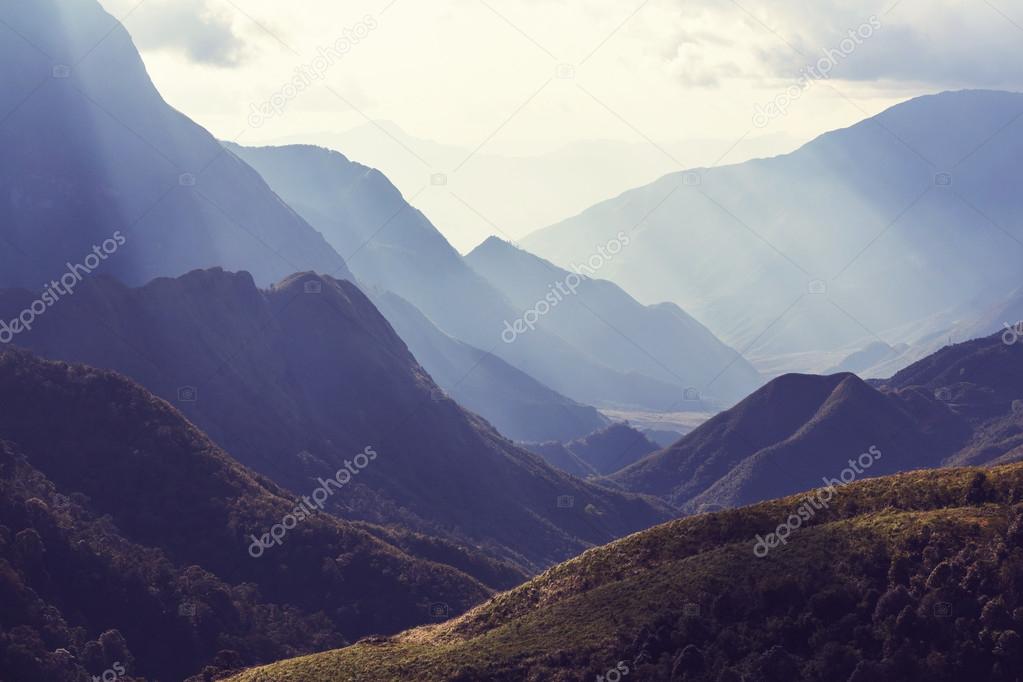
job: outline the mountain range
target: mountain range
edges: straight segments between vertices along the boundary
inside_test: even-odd
[[[298,494],[317,487],[319,479],[332,477],[352,456],[371,446],[381,455],[329,507],[346,518],[401,526],[474,546],[531,571],[668,517],[666,509],[651,501],[588,484],[549,467],[538,457],[514,446],[479,417],[464,410],[436,386],[367,297],[351,282],[308,274],[292,276],[268,290],[260,290],[249,275],[214,269],[161,279],[134,290],[108,277],[92,278],[37,320],[33,329],[19,335],[14,343],[45,356],[122,372],[174,404],[239,461]],[[35,297],[29,290],[0,290],[0,319],[11,319]],[[566,496],[575,500],[573,508],[558,507],[558,499]]]
[[[867,383],[850,373],[827,376],[786,375],[772,381],[733,408],[719,414],[672,445],[612,474],[609,479],[628,490],[658,495],[689,512],[750,504],[811,488],[849,468],[850,462],[873,448],[882,454],[857,476],[873,477],[903,471],[954,464],[987,465],[1015,461],[1023,454],[1019,434],[1023,412],[1023,350],[1018,344],[1008,345],[997,335],[949,347],[904,369],[889,380]]]
[[[176,276],[193,269],[217,266],[248,271],[264,286],[297,271],[314,270],[341,278],[352,278],[343,261],[323,237],[275,195],[256,172],[222,147],[211,134],[168,105],[156,90],[125,28],[94,0],[41,0],[30,3],[5,3],[0,9],[0,60],[9,65],[0,76],[0,182],[6,199],[0,205],[0,286],[36,288],[67,273],[70,266],[85,266],[138,286],[158,276]],[[124,239],[119,248],[86,259],[117,232]]]
[[[94,0],[39,0],[0,7],[0,466],[0,679],[74,682],[346,680],[670,680],[674,682],[863,682],[1017,680],[1023,655],[1023,291],[1014,267],[1023,236],[1015,179],[1023,149],[1023,94],[964,90],[917,98],[776,158],[672,173],[514,243],[492,236],[465,255],[384,174],[337,151],[304,145],[255,148],[219,140],[161,98],[125,28]],[[524,189],[561,169],[557,156],[526,182],[488,187],[481,197],[521,205],[509,218],[543,214]],[[490,233],[501,231],[430,167],[432,194],[448,193]],[[582,176],[566,181],[563,206],[595,193]],[[482,156],[479,167],[529,167],[536,162]]]
[[[634,242],[601,273],[646,304],[669,300],[682,306],[722,339],[760,363],[790,357],[779,370],[820,370],[837,363],[826,352],[848,355],[879,341],[892,348],[935,337],[945,342],[949,326],[977,311],[968,304],[985,299],[990,305],[1018,287],[1016,262],[1022,242],[1020,198],[1010,180],[1023,147],[1023,94],[993,91],[958,91],[912,99],[849,128],[825,134],[790,154],[733,165],[680,171],[596,205],[574,217],[534,233],[521,242],[526,249],[565,268],[587,256],[594,245],[624,230]],[[902,367],[923,355],[905,357]]]
[[[117,661],[137,679],[184,679],[208,666],[230,668],[314,651],[368,634],[428,621],[431,604],[442,603],[455,612],[464,610],[492,591],[465,573],[402,550],[359,527],[328,514],[311,513],[264,553],[251,552],[254,541],[298,508],[302,500],[233,460],[173,407],[122,376],[82,366],[45,361],[10,348],[0,354],[0,532],[0,578],[5,604],[0,622],[0,667],[6,680],[83,680],[82,674],[100,675]]]
[[[565,442],[553,441],[523,444],[528,449],[544,458],[550,464],[577,477],[586,478],[612,474],[660,449],[646,434],[626,424],[618,422],[584,437]]]
[[[704,514],[666,524],[590,551],[443,624],[424,626],[393,637],[369,639],[350,647],[252,669],[230,678],[231,682],[428,679],[470,681],[633,679],[705,682],[787,682],[791,680],[869,682],[984,680],[1009,682],[1017,676],[1023,597],[1017,579],[1023,568],[1023,523],[1018,506],[1023,488],[1023,466],[1018,464],[989,469],[955,469],[904,474],[853,483],[835,493],[827,505],[810,506],[809,496],[794,496],[739,509]],[[790,534],[766,553],[757,553],[758,542],[787,527]],[[804,521],[793,512],[806,507],[814,512]]]
[[[535,268],[519,291],[511,291],[486,276],[500,271],[481,272],[471,257],[463,259],[421,212],[409,205],[399,191],[378,171],[353,162],[338,152],[307,146],[251,148],[227,147],[259,171],[276,192],[325,236],[344,258],[361,284],[396,294],[414,306],[439,329],[460,341],[499,357],[564,396],[584,404],[600,406],[630,406],[664,410],[683,399],[681,390],[699,379],[707,361],[730,366],[721,381],[708,389],[721,403],[732,403],[760,383],[755,371],[701,326],[675,307],[662,312],[655,345],[649,336],[631,343],[619,340],[623,333],[634,337],[645,332],[635,324],[641,307],[617,289],[596,293],[600,284],[587,285],[586,298],[606,313],[616,313],[610,320],[558,315],[558,325],[536,325],[527,333],[511,337],[507,331],[569,274],[550,268]],[[586,339],[595,322],[603,336],[619,342],[600,346]],[[669,359],[653,363],[648,356],[665,355],[664,348],[685,348],[692,353],[668,354]],[[394,318],[395,327],[422,327],[422,321]],[[626,351],[625,361],[615,358],[611,350]],[[515,267],[513,252],[504,252],[513,262],[502,267]],[[530,299],[526,291],[538,293],[539,298]],[[534,278],[555,277],[542,283]]]

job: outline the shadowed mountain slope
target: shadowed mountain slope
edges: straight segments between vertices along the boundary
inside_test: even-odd
[[[858,476],[875,476],[916,468],[958,464],[989,464],[1017,459],[1021,453],[1023,418],[1023,346],[1003,343],[1000,335],[945,348],[888,379],[870,385],[850,374],[826,376],[787,375],[776,379],[732,409],[714,417],[675,444],[613,475],[610,479],[631,490],[660,495],[689,511],[751,503],[819,485],[824,478],[833,478],[848,467],[848,461],[875,447],[882,455]]]
[[[616,423],[580,438],[565,443],[552,441],[526,444],[529,449],[538,454],[553,466],[579,477],[609,475],[639,460],[660,448],[643,433],[624,423]]]
[[[15,342],[48,357],[79,361],[123,372],[175,404],[240,461],[301,495],[317,487],[319,478],[333,476],[354,456],[370,446],[380,455],[330,501],[331,509],[346,518],[397,524],[479,548],[531,570],[667,518],[657,503],[588,485],[551,468],[534,455],[514,447],[480,418],[467,412],[440,391],[378,311],[352,283],[311,275],[295,275],[267,292],[257,288],[247,273],[232,274],[216,269],[156,281],[134,290],[105,277],[91,280],[36,321],[33,331],[19,335]],[[0,319],[11,319],[34,295],[15,290],[0,293]],[[573,510],[559,509],[557,498],[572,494],[580,504]]]
[[[19,350],[0,350],[0,590],[4,594],[0,633],[0,677],[11,680],[77,679],[73,671],[101,674],[118,660],[135,679],[182,679],[214,664],[230,667],[323,649],[369,633],[393,631],[430,620],[430,603],[443,602],[459,612],[486,597],[488,589],[466,574],[403,551],[364,529],[314,510],[288,531],[281,545],[250,553],[254,536],[261,536],[300,506],[301,500],[237,463],[167,403],[117,373],[42,360]]]
[[[416,308],[394,293],[369,289],[368,295],[433,379],[461,405],[487,419],[504,435],[517,441],[571,440],[601,428],[608,422],[595,408],[580,404],[557,393],[495,355],[483,351],[457,340],[440,330]]]
[[[345,257],[360,283],[394,293],[412,304],[443,332],[478,349],[496,355],[558,393],[586,405],[637,406],[658,410],[669,408],[682,397],[675,384],[620,370],[591,355],[587,344],[579,345],[544,330],[534,330],[508,343],[502,337],[508,323],[513,323],[526,312],[473,270],[422,213],[409,204],[389,180],[378,171],[351,161],[338,152],[311,146],[246,148],[228,144],[228,148],[259,171],[276,192],[323,235]],[[404,327],[416,321],[395,321],[395,327]]]
[[[343,278],[353,277],[332,247],[268,187],[259,174],[218,143],[208,132],[166,103],[155,88],[127,31],[94,0],[38,0],[3,4],[0,8],[0,113],[0,185],[6,198],[0,205],[0,285],[33,287],[66,274],[69,264],[93,266],[128,283],[138,285],[158,276],[176,276],[195,268],[216,266],[250,271],[262,286],[300,270],[315,270]],[[114,254],[92,252],[117,232],[123,241]]]

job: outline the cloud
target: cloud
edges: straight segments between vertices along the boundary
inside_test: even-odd
[[[897,4],[890,0],[819,0],[809,3],[793,0],[745,0],[739,5],[711,0],[686,0],[678,8],[688,22],[697,19],[705,32],[711,22],[717,34],[731,37],[730,45],[714,45],[707,41],[693,41],[691,33],[672,36],[668,51],[698,62],[692,51],[698,48],[722,62],[725,52],[735,51],[726,62],[742,64],[741,76],[753,80],[794,79],[803,68],[815,63],[828,50],[838,49],[850,34],[874,19],[882,25],[835,69],[832,78],[851,81],[876,81],[910,86],[1023,88],[1023,76],[1017,66],[1023,61],[1023,0],[994,0],[990,3],[973,0],[903,0]],[[734,68],[721,76],[740,76]]]
[[[235,67],[243,62],[246,54],[246,44],[235,31],[234,22],[238,17],[221,9],[214,9],[208,0],[149,0],[147,4],[131,15],[127,21],[128,28],[140,49],[176,51],[192,62],[220,67]]]

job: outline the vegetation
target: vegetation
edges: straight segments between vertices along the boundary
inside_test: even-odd
[[[250,670],[230,679],[236,682],[436,679],[441,680],[593,680],[625,660],[630,671],[623,679],[745,682],[953,680],[1015,680],[1023,657],[1023,465],[1011,465],[994,469],[955,469],[911,473],[865,481],[839,490],[831,503],[762,559],[753,556],[755,537],[769,533],[804,501],[800,496],[676,521],[587,552],[449,622],[408,631],[402,635]]]
[[[294,497],[239,465],[167,404],[121,376],[84,367],[43,361],[17,350],[0,353],[0,631],[0,680],[87,680],[121,662],[130,679],[180,680],[205,670],[209,673],[335,647],[372,633],[392,633],[433,619],[430,606],[439,602],[456,615],[484,599],[491,591],[465,573],[414,555],[416,542],[406,540],[407,552],[385,540],[391,533],[345,522],[323,513],[308,517],[256,560],[249,555],[250,535],[263,533],[297,506]],[[441,544],[430,552],[463,561],[461,550]],[[498,579],[513,580],[500,566],[482,565]]]

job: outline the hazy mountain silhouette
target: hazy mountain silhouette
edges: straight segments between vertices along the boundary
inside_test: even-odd
[[[946,348],[907,368],[888,381],[871,386],[850,373],[827,376],[788,375],[777,378],[728,411],[719,414],[672,445],[611,476],[612,480],[631,490],[660,495],[689,511],[751,503],[822,485],[825,478],[836,479],[852,459],[874,447],[883,454],[856,477],[873,477],[894,472],[956,464],[990,464],[1012,461],[1023,455],[1023,408],[1023,347],[1003,343],[999,335]]]
[[[544,458],[550,464],[576,476],[583,477],[606,475],[611,474],[639,460],[660,448],[643,433],[625,423],[616,423],[586,436],[564,443],[556,441],[524,444],[527,448]]]
[[[44,355],[119,370],[180,407],[189,417],[242,462],[298,493],[315,488],[319,477],[333,476],[345,462],[368,446],[381,454],[332,503],[335,511],[349,518],[391,523],[475,545],[532,570],[665,518],[665,511],[650,502],[585,484],[547,466],[539,458],[512,445],[480,418],[463,410],[436,386],[371,302],[351,283],[313,275],[294,275],[269,291],[260,291],[247,273],[231,274],[215,268],[130,289],[109,278],[93,279],[37,320],[35,328],[14,341]],[[10,319],[35,297],[30,291],[0,291],[0,319]],[[573,508],[558,507],[560,496],[574,497]]]
[[[194,122],[168,105],[157,92],[126,30],[94,0],[40,0],[29,3],[5,3],[0,9],[0,58],[6,66],[0,76],[0,183],[6,198],[0,207],[0,286],[37,287],[66,273],[69,264],[80,264],[117,231],[125,241],[112,257],[104,255],[99,270],[131,284],[141,284],[157,276],[175,276],[196,268],[217,266],[250,271],[263,286],[299,270],[314,270],[350,279],[342,259],[323,238],[269,189],[261,177]]]
[[[431,620],[430,604],[443,603],[453,611],[464,611],[490,593],[481,583],[461,572],[405,552],[354,525],[322,512],[309,514],[257,559],[250,555],[253,535],[261,536],[302,503],[299,499],[237,463],[170,405],[121,375],[83,366],[44,361],[20,350],[0,350],[0,563],[4,604],[0,642],[0,675],[9,680],[84,679],[122,663],[131,679],[183,679],[209,666],[230,668],[320,650],[369,633],[389,632]]]
[[[672,299],[728,343],[759,356],[807,351],[858,350],[881,338],[891,345],[914,340],[905,329],[911,323],[960,306],[989,291],[1004,292],[1017,288],[1023,198],[1011,181],[1023,149],[1023,94],[989,91],[962,91],[918,98],[899,105],[847,129],[825,134],[791,154],[730,166],[677,173],[597,205],[575,217],[531,235],[522,242],[524,247],[565,267],[586,256],[593,245],[623,230],[631,234],[633,243],[601,272],[644,303]]]
[[[459,341],[440,330],[414,306],[392,292],[383,292],[369,288],[368,295],[433,379],[461,405],[487,419],[504,435],[516,441],[567,441],[590,433],[606,425],[608,420],[594,408],[580,404],[555,392],[496,356]]]
[[[480,350],[494,354],[560,394],[587,405],[641,407],[657,410],[666,409],[678,402],[682,395],[675,385],[638,374],[618,371],[589,354],[589,349],[541,329],[520,335],[510,344],[502,337],[508,325],[522,317],[526,310],[514,304],[484,278],[474,272],[427,218],[408,203],[382,173],[350,161],[338,152],[310,146],[247,148],[227,146],[260,172],[275,191],[324,235],[344,258],[361,283],[394,293],[412,304],[442,331]],[[408,326],[411,322],[395,322],[395,326]]]
[[[590,354],[604,364],[624,373],[640,373],[663,382],[717,396],[727,403],[734,403],[760,386],[762,382],[756,370],[734,350],[726,346],[703,326],[672,303],[644,307],[613,283],[599,278],[599,271],[591,278],[583,276],[576,280],[571,273],[496,237],[491,237],[465,257],[467,263],[495,286],[518,308],[528,310],[551,294],[556,302],[537,322],[537,329],[548,330]],[[557,283],[567,283],[568,294],[551,287]]]

